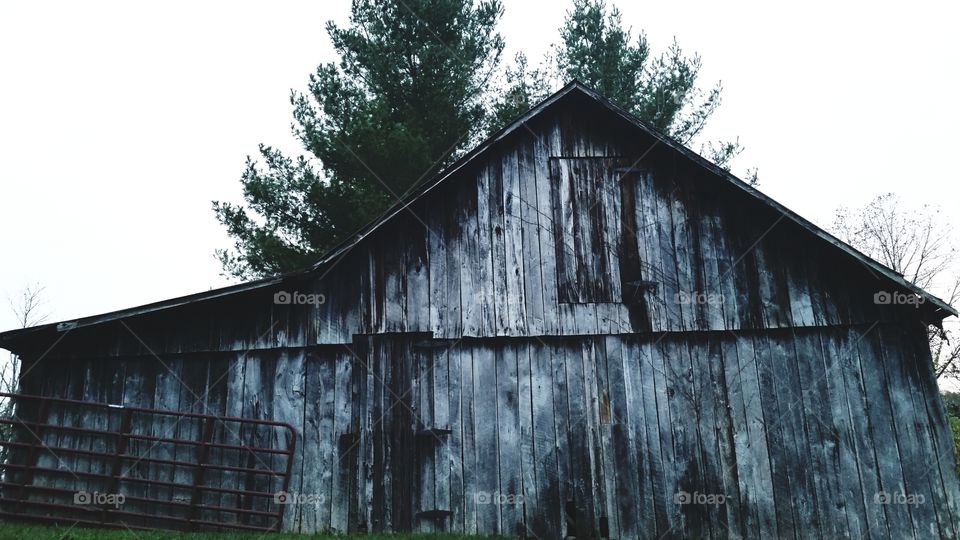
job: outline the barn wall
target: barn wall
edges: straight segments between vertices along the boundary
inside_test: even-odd
[[[438,530],[512,534],[535,533],[542,538],[607,533],[613,538],[631,538],[652,531],[670,536],[750,536],[953,537],[960,510],[951,441],[921,332],[907,332],[894,325],[874,324],[835,328],[555,338],[508,338],[441,341],[411,334],[361,337],[350,346],[239,354],[165,356],[170,372],[149,357],[119,361],[48,362],[35,381],[48,393],[123,403],[272,419],[291,423],[300,435],[291,491],[313,495],[318,504],[288,507],[284,525],[292,530]],[[922,497],[922,505],[878,504],[878,496],[901,493]],[[676,504],[686,497],[722,497],[723,504]],[[138,474],[163,474],[148,468]]]
[[[872,295],[890,286],[868,270],[732,187],[584,105],[543,115],[497,146],[482,163],[461,171],[320,272],[264,288],[85,328],[67,329],[23,356],[42,359],[25,380],[24,390],[63,397],[290,422],[299,436],[292,488],[317,504],[288,506],[284,524],[292,530],[446,530],[484,533],[634,537],[656,531],[658,536],[956,537],[960,513],[953,447],[920,324],[922,309],[875,305]],[[288,305],[274,299],[280,292],[324,295],[321,305]],[[142,423],[137,429],[188,436],[198,426]],[[228,440],[265,442],[276,433],[223,433]],[[879,504],[878,497],[908,493],[923,504]],[[677,504],[685,497],[721,499],[723,504]],[[81,447],[92,443],[65,435],[51,443]],[[163,467],[140,467],[135,474],[164,477]],[[249,479],[222,474],[221,485],[241,485]]]

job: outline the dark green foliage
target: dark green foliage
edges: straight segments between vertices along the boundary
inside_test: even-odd
[[[268,146],[261,146],[259,160],[249,159],[242,178],[245,206],[214,201],[215,213],[235,242],[235,251],[217,251],[226,273],[241,278],[268,275],[306,266],[379,215],[411,187],[451,161],[486,124],[482,99],[504,43],[494,27],[503,11],[498,1],[426,0],[383,3],[370,0],[354,0],[350,23],[345,29],[328,22],[327,29],[341,62],[321,65],[310,78],[306,93],[293,92],[294,130],[307,155],[293,159]]]
[[[683,143],[689,142],[703,127],[706,120],[719,105],[720,89],[719,83],[706,94],[695,85],[700,68],[699,56],[685,57],[676,42],[665,53],[652,59],[646,38],[642,33],[634,39],[629,28],[624,29],[620,12],[614,7],[609,13],[603,0],[575,0],[561,31],[561,43],[557,51],[557,60],[560,73],[566,78],[576,78],[596,89],[614,102],[662,131],[670,134]]]
[[[531,69],[525,56],[519,55],[512,69],[507,71],[501,99],[494,106],[490,131],[495,131],[524,110],[523,105],[538,101],[562,84],[576,79],[595,89],[616,104],[684,144],[692,144],[721,103],[722,88],[719,82],[706,91],[697,84],[702,62],[698,55],[687,56],[675,41],[663,54],[653,56],[644,33],[634,37],[629,27],[625,29],[619,9],[609,9],[603,0],[575,0],[560,30],[560,42],[555,48],[554,57],[548,57],[541,69]],[[743,150],[738,139],[731,141],[700,144],[700,153],[724,169]],[[754,168],[747,173],[751,184],[757,184],[757,174]]]
[[[620,12],[615,7],[608,11],[604,0],[575,0],[561,31],[561,41],[556,51],[556,63],[562,79],[578,79],[594,88],[623,108],[684,144],[690,144],[702,131],[710,117],[720,105],[722,88],[719,82],[706,91],[697,85],[702,63],[698,55],[686,56],[676,41],[660,56],[652,56],[646,37],[642,32],[635,39],[630,29],[624,27]],[[738,141],[702,145],[701,153],[725,169],[732,158],[742,151]],[[750,175],[753,184],[757,178],[753,170]]]
[[[533,68],[521,53],[496,85],[492,81],[504,43],[494,28],[503,10],[498,0],[408,0],[388,3],[354,0],[349,25],[343,29],[329,22],[326,28],[341,61],[319,66],[311,76],[305,93],[292,92],[295,134],[304,148],[304,156],[290,157],[269,146],[261,146],[258,159],[248,159],[242,178],[244,203],[213,202],[216,215],[234,241],[233,249],[216,251],[226,274],[243,279],[275,274],[308,266],[380,215],[419,182],[430,177],[484,135],[497,131],[566,82],[576,78],[609,97],[612,101],[688,145],[697,136],[720,103],[720,84],[704,91],[697,84],[701,58],[685,55],[675,42],[660,56],[651,56],[644,34],[634,38],[615,8],[610,13],[602,0],[575,0],[560,31],[561,42],[543,68]],[[743,149],[735,142],[701,145],[701,153],[723,167]]]
[[[531,108],[551,93],[552,89],[545,68],[532,68],[524,54],[520,52],[515,58],[513,66],[507,67],[504,74],[505,82],[500,90],[500,96],[493,106],[488,119],[488,132],[492,133],[506,126],[513,120]]]

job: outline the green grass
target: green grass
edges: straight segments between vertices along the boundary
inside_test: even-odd
[[[465,538],[476,540],[493,537],[464,536],[451,534],[406,534],[390,535],[380,534],[340,536],[319,534],[311,535],[290,534],[224,533],[199,533],[128,531],[59,526],[28,525],[11,523],[0,523],[0,540],[38,539],[43,540],[172,540],[176,539],[195,540],[294,540],[348,538],[375,540],[461,540]]]

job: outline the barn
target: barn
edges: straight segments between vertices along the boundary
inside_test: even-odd
[[[450,531],[541,538],[753,537],[956,538],[960,532],[960,499],[953,442],[926,345],[926,329],[958,311],[574,81],[481,144],[309,269],[139,307],[0,334],[0,345],[23,358],[21,385],[3,456],[0,508],[3,517],[136,527],[311,531]]]

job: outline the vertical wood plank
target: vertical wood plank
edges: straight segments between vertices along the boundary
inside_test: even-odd
[[[817,503],[809,451],[804,450],[807,426],[803,406],[803,388],[799,378],[795,346],[796,338],[792,333],[775,333],[771,341],[771,367],[774,371],[774,377],[778,382],[777,387],[782,389],[777,395],[781,416],[778,424],[782,426],[782,432],[788,448],[785,458],[790,483],[793,493],[793,505],[798,529],[806,534],[821,535],[815,514]]]
[[[849,409],[854,430],[857,456],[864,504],[866,511],[867,527],[871,535],[888,536],[889,532],[885,508],[875,503],[875,497],[881,490],[876,456],[869,417],[868,395],[864,386],[858,348],[859,342],[875,329],[868,330],[848,328],[845,336],[841,336],[843,349],[840,359]]]
[[[478,335],[486,336],[497,335],[495,307],[497,299],[495,295],[494,253],[493,246],[495,239],[492,234],[495,212],[491,207],[492,187],[493,183],[491,178],[489,167],[482,167],[477,173],[477,219],[478,235],[479,287],[479,296],[480,329]]]
[[[569,411],[568,437],[571,468],[572,491],[570,495],[575,511],[576,536],[597,536],[599,532],[597,527],[595,479],[594,470],[593,449],[596,435],[592,432],[595,425],[591,417],[591,408],[589,390],[586,384],[588,377],[585,373],[585,368],[592,359],[586,357],[590,355],[589,345],[582,342],[572,342],[570,346],[564,348]]]
[[[960,526],[957,525],[960,514],[960,481],[955,473],[957,465],[955,453],[951,448],[952,443],[951,432],[946,413],[942,403],[934,374],[931,357],[923,328],[914,327],[908,335],[915,361],[909,363],[916,376],[921,395],[926,405],[926,418],[923,424],[928,427],[930,435],[929,440],[933,441],[934,457],[929,464],[927,475],[935,476],[939,472],[943,495],[940,504],[945,521],[947,512],[952,517],[954,528],[954,537],[960,536]],[[945,535],[950,536],[949,528],[944,528]]]
[[[772,344],[769,335],[756,336],[754,349],[760,385],[760,399],[766,424],[765,431],[769,453],[773,491],[776,507],[777,528],[780,535],[795,536],[801,525],[798,521],[797,512],[792,503],[793,489],[791,482],[791,463],[788,457],[791,450],[791,441],[785,431],[785,416],[788,412],[786,402],[782,409],[777,395],[784,390],[779,384],[776,375],[786,361],[776,356],[775,351],[771,350]]]
[[[831,397],[831,411],[832,423],[836,431],[838,469],[840,473],[838,479],[841,492],[841,503],[840,510],[844,512],[851,537],[865,537],[868,533],[865,503],[860,481],[855,440],[858,436],[853,425],[847,398],[843,364],[847,361],[844,356],[850,352],[844,349],[843,342],[840,335],[843,329],[826,332],[821,337],[822,354],[827,392]]]
[[[545,511],[541,507],[537,476],[536,449],[537,442],[534,423],[533,394],[534,381],[530,342],[526,340],[516,345],[519,420],[521,483],[522,503],[518,506],[523,513],[523,526],[518,533],[524,535],[538,528],[534,524]]]
[[[560,154],[552,149],[559,146],[559,137],[557,125],[553,123],[536,128],[539,137],[534,147],[534,158],[536,185],[536,199],[540,248],[543,293],[544,317],[544,334],[555,335],[559,330],[558,292],[559,270],[557,258],[557,244],[555,215],[553,202],[555,198],[554,191],[558,188],[550,167],[550,156]]]
[[[499,476],[499,486],[498,493],[493,501],[495,507],[499,507],[500,517],[500,533],[516,535],[525,533],[523,509],[522,442],[521,436],[518,385],[518,348],[513,341],[496,347],[495,357],[497,409],[496,414],[498,430],[496,434],[498,450]]]
[[[749,506],[758,508],[757,516],[760,531],[777,531],[781,536],[787,533],[778,529],[778,509],[788,501],[781,501],[780,490],[775,487],[770,453],[774,450],[770,442],[771,437],[766,428],[767,422],[774,422],[776,412],[766,408],[761,388],[766,377],[760,375],[767,369],[760,357],[756,340],[748,334],[744,334],[736,341],[736,349],[739,365],[738,369],[745,413],[747,440],[742,442],[737,454],[747,456],[749,465],[743,469],[753,471],[753,489],[746,492],[753,495],[746,498]]]
[[[537,167],[535,146],[541,143],[535,140],[525,140],[519,143],[518,155],[519,196],[517,200],[519,208],[519,218],[522,228],[522,254],[526,321],[528,328],[527,335],[542,335],[545,330],[544,285],[545,263],[540,249],[544,241],[540,234],[549,234],[550,227],[543,228],[538,207]]]
[[[796,332],[794,336],[801,391],[802,408],[807,423],[806,442],[810,452],[809,475],[813,477],[816,499],[816,515],[824,538],[848,537],[847,517],[840,510],[844,503],[840,489],[839,451],[836,426],[832,423],[831,402],[836,396],[829,395],[823,361],[821,354],[821,345],[818,333],[806,332]]]
[[[438,235],[436,228],[428,228],[424,226],[426,213],[422,204],[408,207],[416,213],[416,218],[411,214],[411,219],[407,220],[405,228],[408,232],[404,235],[403,242],[405,249],[406,276],[405,331],[410,332],[422,332],[430,330],[430,293],[429,266],[439,262],[428,258],[428,242],[436,241],[432,238]]]
[[[499,458],[497,434],[499,429],[498,392],[492,390],[498,388],[496,359],[494,350],[489,345],[478,343],[474,351],[474,386],[476,465],[475,472],[477,483],[475,498],[478,532],[501,534],[501,515],[493,499],[500,489]]]
[[[867,418],[870,428],[870,434],[877,463],[877,468],[881,492],[869,494],[868,502],[878,505],[884,505],[890,533],[897,537],[905,538],[913,535],[913,529],[910,505],[896,503],[890,504],[885,501],[885,495],[906,494],[899,441],[893,425],[896,421],[892,415],[888,385],[885,380],[879,340],[881,330],[877,328],[858,342],[857,346],[859,354],[861,375],[864,387],[867,393]]]
[[[477,425],[477,405],[476,376],[478,372],[476,347],[464,345],[461,348],[461,400],[463,444],[463,482],[464,504],[464,534],[478,534],[478,515],[477,494],[480,489],[478,479],[478,452],[476,439]]]
[[[705,329],[714,330],[722,330],[727,328],[727,318],[724,313],[728,308],[726,304],[733,301],[732,295],[728,301],[725,296],[721,277],[719,248],[720,242],[718,237],[721,233],[719,218],[711,205],[703,201],[700,206],[700,213],[698,221],[700,244],[700,256],[702,268],[702,290],[706,301],[703,305],[705,317]]]
[[[521,185],[518,151],[516,147],[504,154],[501,160],[503,198],[503,228],[506,292],[506,334],[517,336],[527,334],[527,305],[525,285],[524,236]]]
[[[447,305],[445,306],[446,314],[442,327],[435,337],[458,338],[464,335],[462,320],[462,308],[464,301],[461,295],[461,280],[460,271],[462,255],[460,241],[464,225],[459,219],[462,210],[458,207],[457,210],[447,209],[443,220],[443,236],[445,240],[444,252],[446,256],[445,273],[445,282]],[[460,200],[463,188],[459,186],[453,197],[454,201]],[[473,290],[471,289],[468,294],[472,296]]]
[[[449,465],[449,507],[451,511],[449,531],[461,533],[465,532],[465,524],[464,507],[465,503],[464,466],[464,439],[463,402],[462,391],[463,349],[459,345],[450,348],[448,352],[447,375],[449,384],[447,418],[446,422],[451,432],[448,444],[445,448],[446,452],[446,461]]]
[[[456,251],[457,239],[450,234],[449,217],[456,210],[432,204],[429,209],[429,214],[426,219],[430,229],[428,234],[427,257],[428,262],[427,269],[429,285],[429,314],[430,322],[429,329],[435,337],[447,337],[453,306],[459,306],[460,302],[459,294],[454,297],[447,296],[450,292],[447,282],[451,270],[448,266],[448,248]],[[456,269],[459,279],[459,268]]]
[[[452,353],[446,349],[436,349],[433,355],[431,367],[431,373],[433,381],[433,392],[431,396],[433,400],[432,417],[432,425],[439,429],[453,429],[449,422],[450,414],[450,385],[448,379],[448,367]],[[451,510],[451,461],[448,457],[453,434],[435,438],[434,465],[434,505],[437,510]],[[440,520],[441,530],[449,530],[447,520]]]
[[[682,524],[679,508],[675,503],[673,498],[678,492],[677,476],[674,468],[675,458],[672,414],[669,397],[671,391],[668,387],[666,367],[666,358],[660,345],[666,334],[662,334],[655,339],[642,341],[639,348],[641,369],[643,370],[645,409],[649,418],[656,419],[657,430],[648,431],[648,447],[652,448],[651,475],[655,495],[654,503],[658,535],[664,535],[675,530],[682,530]]]
[[[504,173],[501,163],[504,159],[504,154],[499,154],[486,166],[488,177],[488,192],[490,219],[487,225],[490,232],[492,261],[493,295],[494,335],[503,336],[510,335],[509,296],[507,269],[507,233],[505,219],[505,192]]]
[[[614,509],[610,513],[616,517],[618,534],[622,538],[638,537],[641,530],[656,530],[651,504],[652,500],[650,489],[643,490],[644,485],[649,486],[647,474],[642,473],[642,465],[648,458],[648,452],[645,446],[647,425],[643,415],[642,396],[638,395],[637,381],[641,366],[632,364],[637,359],[630,354],[630,348],[621,337],[607,336],[605,341],[610,397],[611,442],[613,450],[608,458],[610,463],[605,472],[605,477],[615,482],[615,488],[611,490]]]
[[[547,344],[538,339],[529,344],[529,357],[531,364],[531,396],[534,443],[535,490],[538,498],[538,509],[528,521],[532,534],[542,537],[561,537],[563,528],[563,509],[564,501],[561,496],[561,479],[558,468],[558,457],[559,437],[556,429],[553,367],[551,351]]]
[[[669,328],[666,310],[666,287],[661,246],[657,199],[652,173],[646,170],[636,173],[634,188],[637,201],[636,235],[639,246],[641,260],[641,282],[638,294],[642,295],[648,307],[652,331],[664,331]]]
[[[414,349],[414,377],[411,394],[412,400],[412,423],[415,432],[420,432],[436,427],[434,423],[434,400],[433,359],[430,349]],[[414,458],[417,464],[414,473],[414,482],[417,488],[413,493],[414,512],[428,512],[438,509],[435,498],[435,459],[438,440],[432,436],[419,436],[415,438]],[[436,523],[433,519],[415,516],[415,530],[422,532],[436,532]]]
[[[745,386],[737,346],[737,335],[725,336],[721,341],[723,364],[723,374],[726,386],[729,415],[729,429],[728,436],[736,462],[731,465],[730,475],[736,474],[737,489],[744,537],[756,537],[760,535],[759,512],[758,504],[754,502],[759,493],[758,482],[759,471],[752,467],[756,450],[749,447],[752,443],[745,402]],[[765,448],[765,440],[760,440],[759,444]]]
[[[571,435],[571,424],[569,384],[566,370],[567,364],[567,348],[557,341],[552,341],[544,346],[545,354],[549,354],[552,372],[555,428],[556,434],[556,452],[558,468],[558,491],[563,510],[561,514],[563,519],[563,535],[568,536],[576,535],[576,527],[571,525],[576,523],[576,512],[571,512],[571,508],[576,504],[576,498],[574,471],[572,462]]]
[[[698,537],[710,535],[709,516],[704,505],[698,504],[691,498],[697,493],[704,493],[703,462],[700,450],[698,427],[701,410],[699,390],[695,384],[688,344],[684,341],[668,338],[660,343],[664,356],[664,370],[666,375],[667,391],[672,420],[671,427],[674,445],[674,458],[673,465],[676,476],[677,490],[672,493],[668,503],[672,503],[677,507],[682,520],[681,529],[684,535]]]
[[[716,289],[722,296],[722,311],[724,326],[727,330],[735,330],[740,328],[739,301],[734,265],[735,260],[728,236],[730,232],[727,224],[723,220],[722,213],[717,209],[716,214],[710,218],[711,234],[714,243],[713,247],[717,260],[717,278]]]
[[[336,353],[335,362],[332,443],[335,449],[331,490],[331,503],[330,530],[343,533],[349,532],[349,514],[351,495],[351,476],[355,446],[352,430],[352,404],[353,356],[348,350]]]
[[[459,208],[457,219],[460,224],[459,239],[461,258],[459,262],[460,274],[460,282],[461,322],[464,336],[477,336],[484,335],[484,316],[483,305],[487,298],[483,283],[483,263],[485,259],[481,257],[478,221],[479,217],[478,196],[478,177],[469,177],[458,194]]]
[[[696,294],[694,263],[691,251],[692,245],[690,210],[682,196],[684,188],[682,179],[673,178],[671,184],[671,192],[665,202],[669,205],[672,231],[673,260],[676,266],[678,296],[674,298],[668,298],[667,302],[673,301],[678,305],[681,324],[677,329],[689,331],[698,329],[697,323],[696,304],[688,300]]]
[[[897,330],[884,326],[877,329],[877,342],[880,346],[882,357],[882,368],[889,400],[893,422],[901,458],[899,463],[902,468],[904,484],[902,493],[904,502],[908,501],[907,496],[913,496],[913,500],[922,500],[922,503],[907,506],[913,518],[913,533],[916,538],[927,537],[947,537],[953,534],[953,528],[948,519],[941,524],[935,509],[936,497],[931,489],[930,476],[925,474],[928,466],[911,457],[925,454],[926,450],[921,447],[920,437],[917,432],[918,418],[914,409],[913,397],[907,382],[910,378],[905,367],[909,361],[904,355],[903,342]]]
[[[372,388],[370,400],[372,424],[371,429],[371,445],[373,449],[373,489],[371,505],[371,531],[376,532],[392,531],[391,469],[389,465],[391,422],[392,417],[389,406],[392,391],[389,386],[391,379],[390,369],[392,362],[390,340],[372,336],[369,343],[369,367],[373,374]]]
[[[654,174],[650,192],[651,204],[655,206],[657,218],[656,222],[657,236],[659,243],[659,258],[661,262],[661,284],[665,319],[664,330],[684,330],[683,312],[678,301],[682,286],[679,277],[679,264],[674,240],[675,228],[672,214],[674,185],[665,183]]]

